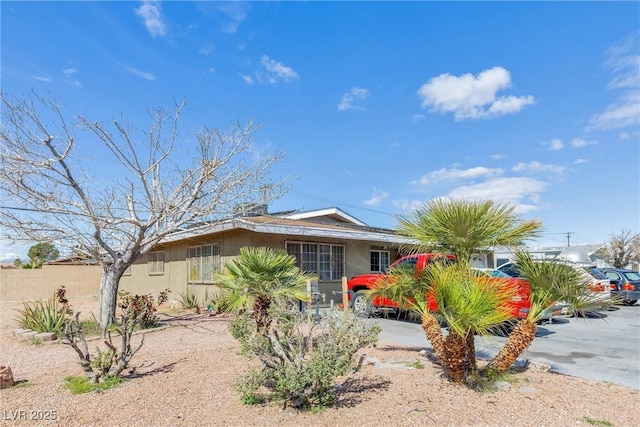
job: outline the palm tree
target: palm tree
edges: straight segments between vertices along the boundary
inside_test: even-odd
[[[474,334],[486,335],[494,328],[511,319],[511,311],[507,304],[514,294],[514,288],[506,286],[496,286],[496,279],[478,276],[463,264],[448,265],[448,263],[431,262],[427,269],[417,275],[412,269],[397,268],[375,281],[369,294],[370,298],[385,297],[399,304],[401,308],[417,312],[421,317],[422,327],[442,366],[446,377],[457,383],[465,383],[469,375],[475,371],[475,348],[473,344]],[[441,328],[439,316],[449,325],[449,332],[445,337]],[[433,301],[439,309],[437,315],[429,310]]]
[[[413,250],[420,252],[425,251],[433,251],[454,254],[459,262],[468,263],[472,254],[490,246],[520,246],[527,240],[538,236],[542,225],[540,221],[533,220],[524,221],[514,214],[515,207],[504,204],[497,204],[489,200],[482,201],[448,200],[440,198],[432,200],[425,205],[417,209],[410,214],[399,218],[398,232],[416,240],[417,244],[412,246]]]
[[[475,355],[474,335],[487,335],[496,327],[503,324],[513,317],[508,303],[514,295],[516,289],[507,285],[502,281],[488,277],[480,277],[463,264],[455,264],[451,266],[434,265],[427,272],[433,287],[433,294],[440,314],[450,329],[444,341],[444,362],[449,379],[460,384],[466,383],[468,376],[476,370]]]
[[[367,296],[372,299],[380,297],[389,299],[399,305],[401,309],[412,311],[420,315],[422,328],[434,350],[436,356],[440,361],[444,360],[444,339],[439,321],[429,309],[427,295],[432,294],[431,280],[426,271],[418,272],[411,268],[398,266],[387,274],[379,276],[372,284]]]
[[[451,359],[455,362],[447,367],[451,378],[458,383],[465,372],[472,372],[475,368],[474,333],[483,333],[495,321],[503,315],[504,311],[500,309],[499,296],[495,295],[488,299],[483,292],[494,287],[477,278],[469,280],[472,275],[468,270],[470,259],[473,254],[491,246],[521,246],[527,240],[538,236],[542,225],[539,220],[522,221],[514,212],[515,207],[504,204],[497,204],[490,200],[476,201],[434,199],[406,216],[400,216],[398,223],[398,232],[414,239],[418,243],[411,245],[410,250],[417,252],[430,252],[451,253],[456,256],[459,267],[454,269],[436,269],[432,279],[434,284],[433,291],[437,301],[439,310],[448,322],[452,332],[443,342],[443,360]],[[433,325],[433,314],[426,312],[423,316],[423,324]],[[477,302],[493,299],[494,303],[485,305]],[[441,281],[444,285],[435,285]],[[463,363],[462,370],[458,363]],[[490,313],[493,308],[494,314]],[[463,344],[465,349],[461,350]]]
[[[544,311],[556,301],[568,301],[573,310],[583,314],[596,308],[598,304],[587,297],[589,280],[575,268],[560,260],[534,260],[527,252],[517,252],[515,256],[516,265],[520,272],[522,277],[527,279],[531,288],[531,305],[527,318],[521,319],[509,335],[503,347],[487,367],[487,371],[506,372],[516,360],[531,344],[535,338],[536,326]]]
[[[223,272],[216,274],[214,283],[222,289],[222,293],[216,298],[217,309],[223,312],[239,313],[251,309],[258,332],[266,334],[271,324],[269,309],[273,303],[284,303],[296,300],[309,301],[306,285],[307,281],[315,277],[301,271],[295,264],[297,259],[284,251],[261,247],[244,247],[240,249],[238,258],[226,264]]]

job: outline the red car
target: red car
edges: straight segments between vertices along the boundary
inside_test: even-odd
[[[380,276],[386,273],[372,273],[355,276],[348,280],[347,284],[352,308],[358,313],[367,313],[374,309],[399,308],[399,304],[384,297],[377,297],[370,300],[366,292]],[[512,286],[516,289],[509,306],[514,318],[526,318],[530,308],[530,286],[526,280],[515,278],[495,278],[487,277],[487,283],[495,283],[500,286]],[[390,265],[388,270],[398,267],[405,268],[410,268],[418,272],[424,270],[433,259],[441,259],[445,255],[433,253],[406,255]],[[437,305],[434,298],[427,296],[428,310],[437,311]],[[447,255],[448,260],[455,261],[455,256]]]

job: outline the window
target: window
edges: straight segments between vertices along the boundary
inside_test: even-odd
[[[389,266],[390,255],[388,251],[372,250],[370,254],[371,263],[370,261],[371,269],[370,267],[371,272],[384,272]]]
[[[214,273],[220,270],[220,259],[219,244],[208,244],[210,245],[205,245],[188,248],[187,258],[188,278],[188,283],[212,283],[213,279]]]
[[[156,251],[148,253],[148,263],[147,261],[149,275],[160,275],[164,274],[164,259],[165,251]]]
[[[305,272],[318,274],[319,280],[340,280],[344,273],[344,265],[345,261],[344,246],[320,243],[286,242],[286,252],[296,258],[296,265]]]

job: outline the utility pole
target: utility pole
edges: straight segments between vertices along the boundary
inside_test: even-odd
[[[567,241],[567,247],[571,246],[570,245],[570,237],[572,234],[576,234],[573,232],[564,232],[566,233],[562,233],[566,235]]]

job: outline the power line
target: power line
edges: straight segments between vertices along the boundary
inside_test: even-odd
[[[567,247],[571,246],[570,245],[570,236],[576,233],[573,232],[566,232],[562,233],[562,234],[566,235],[567,241]]]

